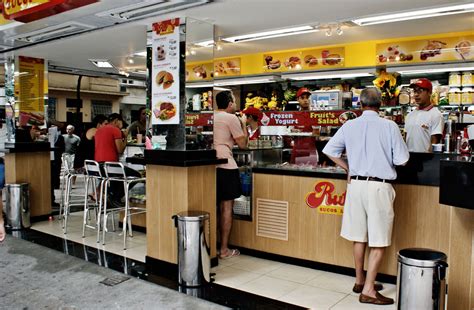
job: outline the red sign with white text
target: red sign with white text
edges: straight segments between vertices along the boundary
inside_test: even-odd
[[[194,127],[203,126],[212,126],[213,124],[213,113],[188,113],[190,114],[186,114],[185,122],[185,126],[196,126]]]
[[[2,0],[2,9],[5,19],[14,20],[26,23],[57,14],[83,6],[97,2],[99,0]]]
[[[333,182],[327,181],[322,181],[315,184],[314,191],[307,194],[305,200],[307,205],[311,208],[317,209],[319,213],[326,214],[331,214],[342,215],[343,213],[344,205],[346,197],[346,191],[340,194],[336,193],[336,188]]]

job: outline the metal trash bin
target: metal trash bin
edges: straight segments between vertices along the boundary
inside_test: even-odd
[[[29,187],[29,183],[22,183],[20,184],[6,184],[4,189],[5,201],[5,206],[4,211],[6,215],[6,226],[14,230],[19,230],[23,228],[27,228],[31,227],[30,218],[30,208]]]
[[[446,281],[447,257],[444,253],[433,250],[420,248],[407,248],[399,251],[398,256],[397,296],[397,309],[438,310],[445,309],[446,291]]]
[[[210,282],[210,249],[209,245],[210,235],[210,216],[208,212],[194,211],[186,211],[173,216],[177,228],[178,250],[178,284],[187,287],[195,287],[204,285]]]

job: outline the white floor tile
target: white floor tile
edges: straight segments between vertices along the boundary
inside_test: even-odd
[[[294,282],[273,278],[263,275],[263,276],[239,286],[236,287],[236,288],[253,293],[259,295],[274,299],[278,299],[296,289],[300,285]]]
[[[315,278],[307,283],[309,285],[322,288],[333,291],[338,292],[345,294],[349,294],[352,290],[353,286],[355,282],[355,278],[353,277],[332,273],[324,272],[324,274]]]
[[[230,266],[234,268],[256,273],[261,274],[266,274],[279,268],[283,266],[283,264],[279,262],[271,261],[257,258],[253,258],[247,257],[249,258],[242,257],[239,261]]]
[[[283,296],[278,300],[292,304],[297,305],[311,309],[328,309],[336,304],[348,295],[344,294],[306,285],[300,285],[294,290],[288,294]]]
[[[291,281],[299,283],[304,284],[315,278],[324,274],[324,272],[318,270],[286,264],[283,264],[282,266],[266,274],[270,277]]]
[[[234,268],[230,266],[226,267],[216,271],[216,275],[215,277],[216,283],[222,285],[235,288],[239,288],[240,286],[258,278],[262,276],[259,274],[253,273]]]
[[[393,310],[397,309],[395,304],[391,305],[387,305],[383,306],[379,305],[364,304],[359,302],[358,298],[360,298],[358,296],[348,295],[348,296],[331,308],[331,310]]]

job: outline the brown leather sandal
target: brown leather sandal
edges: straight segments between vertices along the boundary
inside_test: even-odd
[[[391,298],[386,297],[377,292],[376,293],[376,298],[372,297],[362,294],[360,294],[359,298],[359,302],[362,303],[372,304],[379,305],[387,305],[394,304],[394,300]]]

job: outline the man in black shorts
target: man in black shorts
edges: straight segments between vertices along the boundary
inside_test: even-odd
[[[240,119],[234,114],[236,110],[235,99],[231,91],[223,91],[216,95],[217,109],[214,114],[214,146],[218,158],[224,158],[228,160],[227,164],[218,165],[216,171],[217,197],[217,201],[220,207],[220,240],[221,244],[220,249],[220,258],[226,258],[239,255],[239,250],[227,248],[232,225],[232,215],[234,200],[240,196],[242,192],[238,167],[233,157],[232,150],[235,143],[242,149],[247,147],[247,132],[245,126],[245,120]]]

